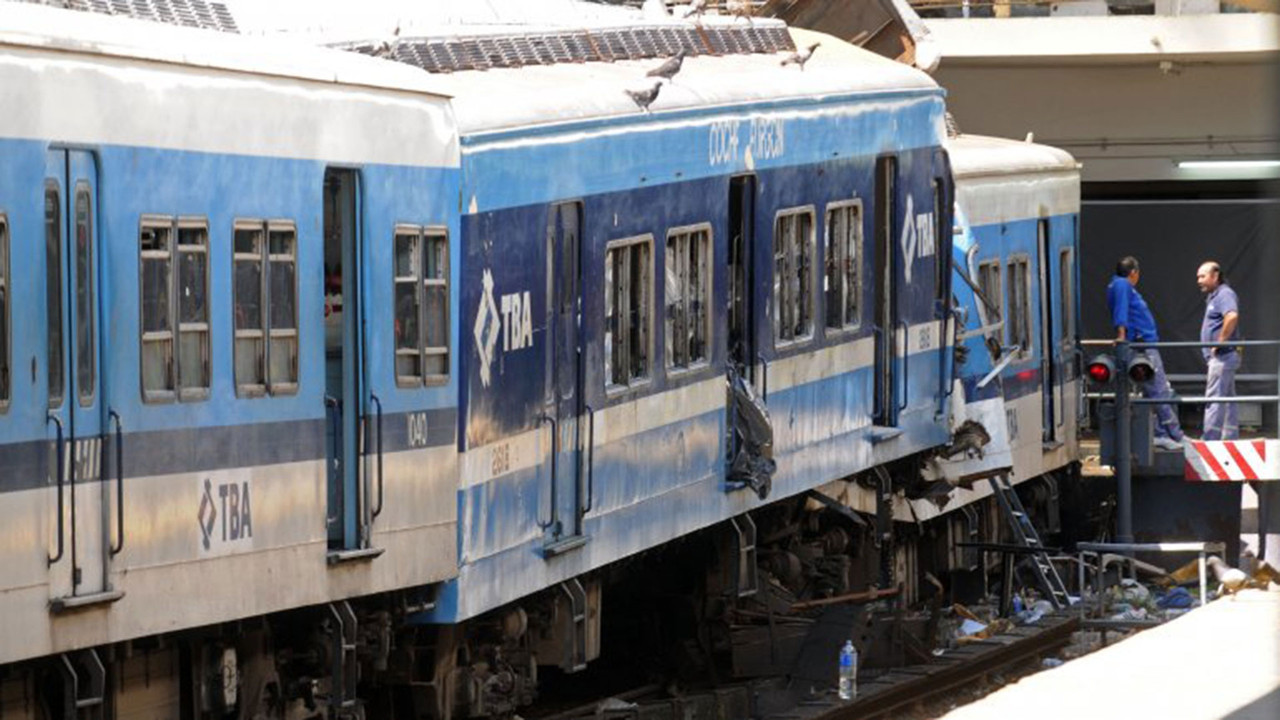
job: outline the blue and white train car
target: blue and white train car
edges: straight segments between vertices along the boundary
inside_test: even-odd
[[[785,53],[694,55],[644,112],[623,91],[652,86],[645,73],[660,61],[567,64],[457,72],[447,76],[462,145],[462,189],[459,576],[448,582],[427,622],[454,624],[563,583],[566,599],[593,591],[574,587],[590,571],[763,506],[946,443],[945,410],[951,353],[944,311],[949,282],[950,175],[944,152],[942,89],[920,72],[818,35],[798,33],[798,45],[827,40],[803,69],[782,64]],[[732,411],[725,379],[731,368],[750,376],[772,422],[775,472],[766,498],[731,479]],[[846,482],[852,503],[874,513],[874,493]],[[781,24],[757,20],[753,33],[786,33]]]
[[[947,143],[955,175],[957,201],[954,252],[956,271],[953,289],[964,324],[958,336],[963,362],[957,363],[956,382],[964,402],[953,405],[953,426],[967,421],[979,425],[987,443],[980,452],[959,453],[941,469],[954,483],[1007,472],[1014,483],[1049,476],[1078,462],[1077,435],[1081,387],[1077,347],[1080,181],[1078,164],[1068,153],[1048,146],[981,136],[959,135]],[[970,490],[958,488],[947,510],[990,493],[982,482]]]
[[[88,707],[103,699],[104,653],[113,644],[306,606],[332,610],[344,628],[346,598],[430,585],[456,575],[456,353],[431,354],[391,312],[401,274],[422,276],[426,248],[449,258],[458,256],[459,150],[447,99],[424,73],[349,53],[7,2],[0,21],[0,268],[0,665],[48,656],[48,681]],[[116,654],[112,703],[118,716],[180,697],[177,673],[142,674],[142,667],[178,667],[168,644]],[[6,717],[36,715],[48,682],[20,672],[4,674],[0,710]],[[428,335],[456,336],[456,323],[425,313]],[[58,691],[44,713],[76,712]]]

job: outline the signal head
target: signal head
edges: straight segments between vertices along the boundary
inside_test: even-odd
[[[1114,360],[1108,355],[1099,355],[1090,361],[1086,368],[1086,373],[1090,380],[1100,385],[1104,385],[1110,382],[1114,376],[1115,372]]]
[[[1137,384],[1145,384],[1155,377],[1155,368],[1145,354],[1140,353],[1133,356],[1128,365],[1127,373],[1131,381]]]

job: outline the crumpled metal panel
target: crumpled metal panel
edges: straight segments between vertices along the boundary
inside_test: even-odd
[[[916,64],[917,44],[925,30],[923,24],[904,0],[768,0],[756,15],[781,19],[791,26],[808,29],[830,34],[883,56],[909,64]]]
[[[107,15],[125,17],[167,24],[232,33],[239,32],[233,16],[224,3],[205,0],[15,0],[15,1]]]

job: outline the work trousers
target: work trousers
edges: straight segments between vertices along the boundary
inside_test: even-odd
[[[1154,377],[1142,386],[1143,397],[1155,399],[1172,397],[1173,393],[1165,371],[1160,353],[1157,349],[1150,348],[1143,351],[1154,368]],[[1184,436],[1179,423],[1174,404],[1160,404],[1155,406],[1157,422],[1154,432],[1156,437],[1168,437],[1175,441],[1181,442]]]
[[[1235,376],[1240,364],[1239,352],[1232,352],[1225,355],[1215,355],[1208,359],[1206,388],[1205,393],[1206,397],[1230,397],[1236,395]],[[1239,435],[1238,414],[1238,403],[1218,403],[1206,405],[1203,418],[1203,440],[1228,440],[1237,439]]]

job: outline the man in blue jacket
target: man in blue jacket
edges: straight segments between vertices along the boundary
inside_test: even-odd
[[[1117,264],[1115,274],[1107,290],[1108,304],[1117,333],[1117,340],[1126,340],[1130,342],[1160,342],[1154,319],[1144,299],[1136,288],[1140,275],[1139,264],[1135,257],[1129,256],[1121,259]],[[1172,405],[1161,404],[1156,406],[1157,414],[1157,425],[1155,429],[1155,444],[1164,449],[1179,450],[1184,436]],[[1158,399],[1172,396],[1172,392],[1159,351],[1155,349],[1145,349],[1145,353],[1154,368],[1154,377],[1140,388],[1144,397]]]

